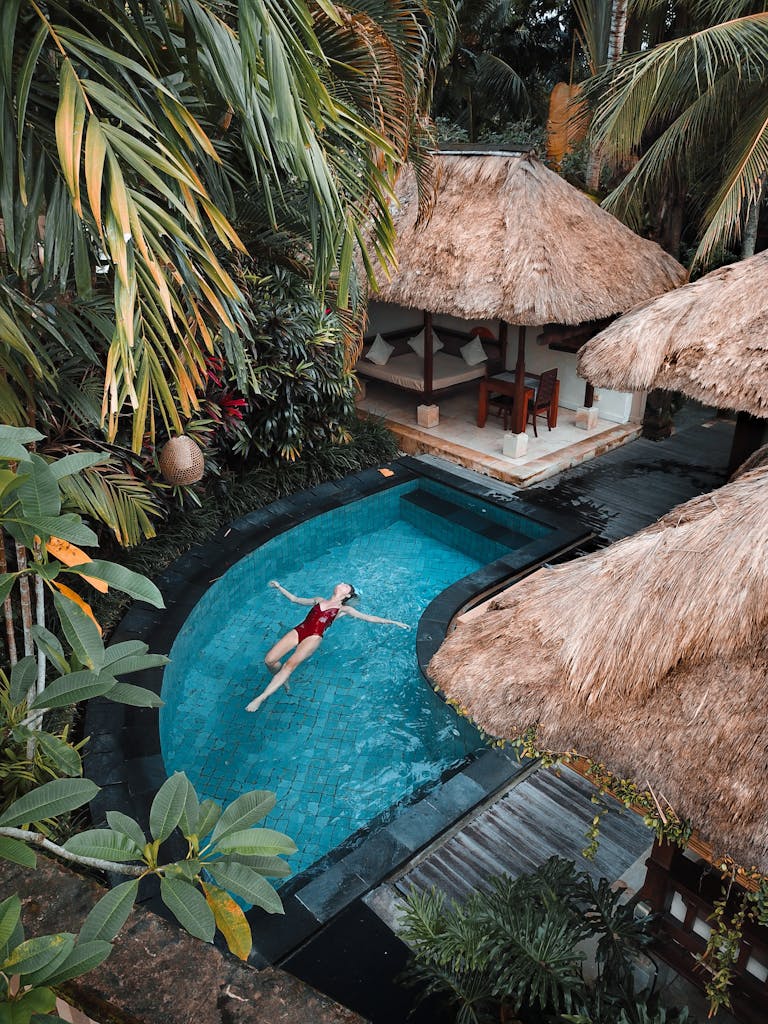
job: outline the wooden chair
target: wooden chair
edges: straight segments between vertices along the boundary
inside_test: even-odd
[[[552,430],[552,422],[553,404],[558,372],[557,368],[543,372],[540,377],[539,385],[535,397],[529,404],[528,412],[533,424],[534,434],[537,438],[537,417],[546,414],[548,429]]]
[[[512,396],[497,394],[490,394],[488,400],[489,407],[495,408],[498,416],[503,416],[503,428],[506,432],[511,426],[513,407],[514,404]]]

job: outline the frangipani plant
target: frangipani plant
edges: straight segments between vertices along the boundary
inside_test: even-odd
[[[0,426],[0,525],[15,542],[17,569],[0,574],[0,600],[5,604],[9,670],[0,672],[3,718],[0,722],[0,743],[7,756],[10,745],[27,746],[28,758],[43,760],[53,778],[41,785],[33,772],[26,780],[28,791],[0,807],[0,858],[31,868],[36,865],[34,846],[72,863],[127,876],[127,880],[109,892],[92,909],[78,935],[64,933],[25,940],[19,920],[19,900],[13,896],[0,904],[0,1021],[25,1022],[52,1009],[52,987],[102,963],[131,910],[142,878],[158,877],[162,901],[188,932],[210,943],[218,927],[232,952],[246,960],[251,948],[251,933],[245,914],[231,894],[270,913],[282,913],[281,900],[267,879],[285,877],[291,871],[283,856],[297,850],[291,838],[267,828],[254,828],[275,805],[274,794],[259,790],[245,793],[224,809],[211,800],[200,800],[184,773],[173,774],[156,794],[150,810],[148,835],[136,820],[118,811],[108,811],[105,825],[57,841],[56,818],[80,809],[97,795],[99,787],[84,777],[79,750],[62,735],[47,731],[45,713],[96,696],[139,707],[159,707],[163,701],[151,690],[124,681],[124,677],[168,662],[137,639],[106,646],[91,607],[68,583],[103,589],[110,586],[162,608],[162,595],[148,579],[117,564],[92,558],[75,545],[93,546],[98,538],[77,514],[62,512],[58,481],[95,463],[101,456],[83,452],[49,463],[26,447],[42,438],[35,430]],[[167,861],[161,847],[176,832],[186,839],[185,856]],[[24,656],[17,657],[14,600],[21,610]],[[58,624],[54,632],[46,625],[46,599],[50,597]],[[34,622],[30,581],[35,595]],[[13,1007],[4,1018],[4,1004]]]

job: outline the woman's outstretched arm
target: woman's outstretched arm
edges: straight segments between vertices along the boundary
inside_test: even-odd
[[[339,610],[342,614],[346,614],[358,619],[373,623],[382,624],[390,624],[406,630],[412,629],[408,624],[403,622],[386,618],[365,614],[358,611],[352,608],[346,606]]]
[[[300,598],[288,591],[275,580],[271,580],[268,585],[278,590],[281,594],[294,603],[307,606],[313,605],[322,599],[318,597],[312,598]]]

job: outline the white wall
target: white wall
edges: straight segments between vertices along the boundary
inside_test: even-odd
[[[542,332],[539,327],[528,327],[526,331],[526,368],[533,373],[540,373],[557,366],[560,383],[559,405],[574,410],[584,405],[586,381],[576,373],[576,354],[550,350],[547,346],[539,345],[536,340]],[[386,303],[370,302],[368,310],[369,319],[366,335],[371,336],[378,332],[396,331],[412,326],[418,329],[423,323],[423,310],[406,308]],[[599,415],[601,419],[619,423],[628,422],[633,416],[633,394],[599,389]],[[481,325],[489,327],[498,336],[498,321],[487,320],[465,321],[451,316],[434,314],[433,326],[439,330],[440,325],[467,332],[471,327]],[[516,325],[508,325],[507,369],[514,369],[517,359],[518,329]],[[637,402],[635,402],[635,419],[637,416]]]
[[[586,381],[577,374],[577,354],[552,350],[536,341],[542,332],[539,328],[528,328],[526,334],[526,368],[535,373],[541,373],[557,366],[560,383],[559,406],[574,410],[584,405]],[[597,390],[600,419],[626,424],[631,418],[633,394],[603,389]],[[510,328],[510,343],[508,347],[508,365],[513,369],[516,361],[517,349],[516,337],[512,344],[512,329]]]

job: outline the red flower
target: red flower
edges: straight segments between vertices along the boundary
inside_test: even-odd
[[[238,398],[225,394],[219,400],[220,406],[224,415],[234,419],[243,419],[243,409],[248,406],[246,400],[242,398]]]

